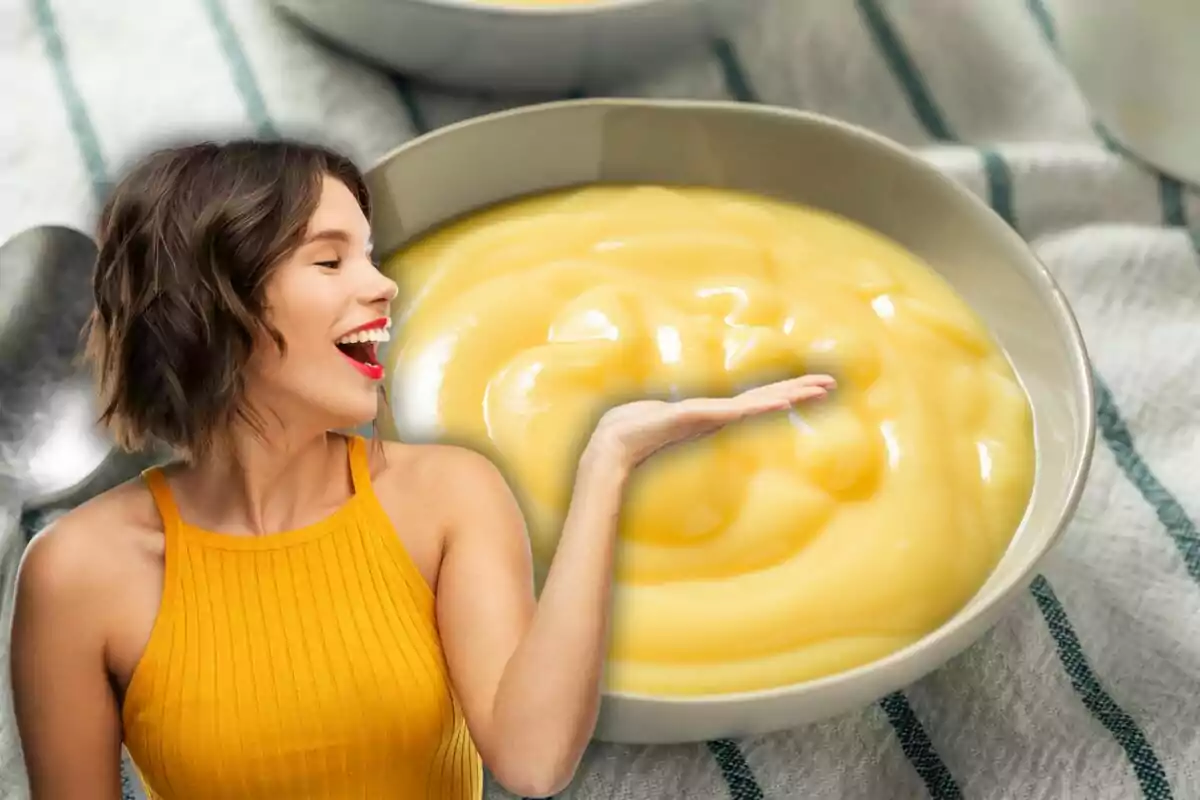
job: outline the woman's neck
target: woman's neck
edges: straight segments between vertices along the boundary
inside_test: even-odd
[[[347,500],[352,491],[344,436],[329,432],[304,437],[273,435],[261,436],[249,431],[236,431],[207,455],[181,469],[173,479],[182,516],[191,524],[213,531],[249,535],[262,535],[298,528],[321,519]]]

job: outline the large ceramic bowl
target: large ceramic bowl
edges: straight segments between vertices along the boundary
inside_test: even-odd
[[[577,88],[615,83],[693,50],[709,46],[763,4],[761,0],[478,0],[272,0],[287,13],[343,47],[396,70],[442,85],[473,89],[565,93]]]
[[[1076,507],[1090,462],[1094,438],[1090,368],[1079,330],[1063,295],[1020,237],[975,196],[902,147],[873,133],[830,119],[794,111],[741,104],[680,101],[591,100],[554,103],[491,115],[445,128],[399,147],[368,172],[377,205],[374,228],[378,250],[387,253],[442,222],[491,203],[553,188],[600,182],[638,182],[709,185],[770,195],[835,212],[894,239],[939,272],[981,316],[1009,356],[1033,407],[1037,464],[1034,489],[1023,522],[997,568],[974,598],[943,626],[916,643],[881,660],[830,677],[776,689],[725,695],[671,698],[611,693],[604,698],[597,739],[635,743],[682,742],[779,730],[862,707],[936,669],[980,637],[1025,589]]]

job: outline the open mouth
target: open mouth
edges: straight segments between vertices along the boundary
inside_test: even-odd
[[[377,363],[377,346],[373,343],[367,343],[339,343],[336,345],[343,354],[360,363],[369,364]]]
[[[382,320],[378,323],[373,323],[371,327],[353,332],[337,340],[335,345],[349,363],[365,376],[372,380],[380,380],[384,373],[383,367],[378,363],[378,344],[391,340],[387,329],[388,321]]]

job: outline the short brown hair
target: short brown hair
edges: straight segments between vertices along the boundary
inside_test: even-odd
[[[93,277],[94,308],[86,329],[86,352],[98,379],[102,423],[108,427],[118,445],[131,451],[161,442],[185,457],[198,457],[238,418],[256,424],[244,403],[244,370],[260,333],[266,333],[283,351],[283,339],[266,321],[265,287],[276,266],[299,246],[319,201],[324,176],[336,177],[350,189],[369,220],[371,199],[361,173],[348,158],[320,146],[292,141],[239,140],[222,143],[206,142],[158,150],[137,163],[114,188],[101,213],[98,229],[99,253]]]

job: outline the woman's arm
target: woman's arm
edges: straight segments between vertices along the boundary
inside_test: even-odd
[[[522,515],[504,479],[488,460],[467,450],[455,450],[443,476],[453,517],[438,582],[437,614],[450,673],[477,747],[493,775],[512,792],[541,798],[561,791],[571,781],[595,726],[608,639],[612,564],[623,489],[630,471],[656,451],[671,444],[704,435],[747,416],[786,409],[795,403],[823,396],[834,384],[828,376],[807,376],[754,389],[732,398],[702,398],[675,402],[641,401],[614,408],[601,419],[579,464],[570,505],[554,557],[539,599],[535,605],[529,549]]]
[[[89,530],[81,530],[74,520],[64,518],[53,528],[37,536],[27,550],[18,577],[11,645],[12,684],[17,725],[34,800],[120,800],[120,716],[105,666],[103,629],[100,616],[104,606],[97,582]]]
[[[628,469],[613,453],[594,447],[581,459],[569,512],[539,600],[535,605],[529,547],[522,515],[505,481],[491,463],[465,450],[455,473],[464,493],[455,512],[457,520],[445,554],[437,588],[439,627],[453,680],[480,754],[495,777],[514,794],[544,798],[561,790],[573,775],[595,725],[606,645],[616,522]]]

